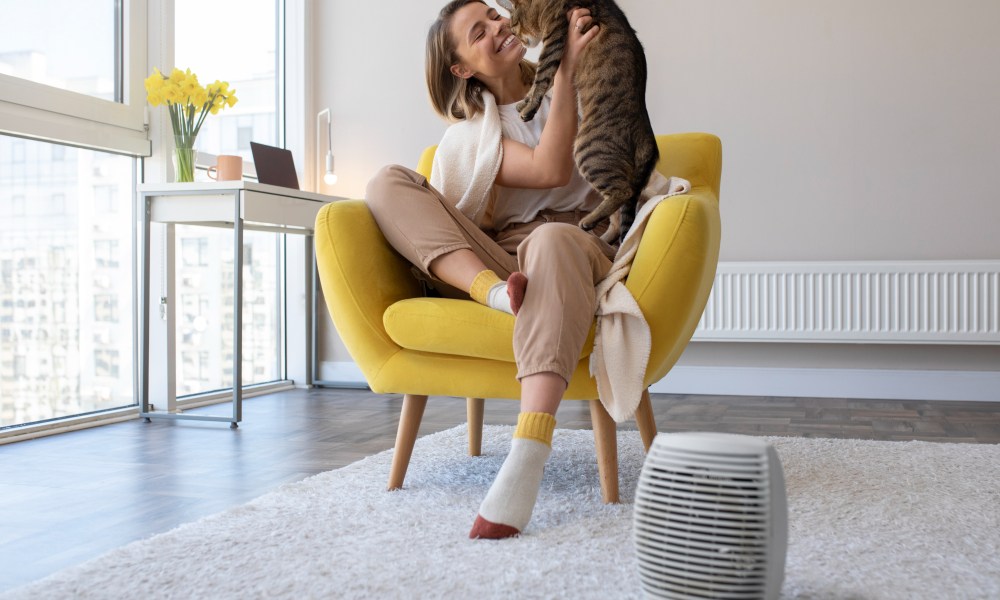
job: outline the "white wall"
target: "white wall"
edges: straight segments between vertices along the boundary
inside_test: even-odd
[[[720,134],[724,148],[722,203],[725,224],[722,260],[955,259],[1000,257],[1000,238],[992,231],[1000,219],[1000,196],[992,178],[1000,162],[1000,38],[996,34],[1000,5],[994,0],[882,0],[875,2],[832,0],[679,1],[659,2],[627,0],[623,4],[637,27],[653,66],[648,95],[657,131],[705,130]]]
[[[996,0],[884,0],[872,3],[855,0],[697,0],[619,0],[646,48],[650,74],[646,96],[656,132],[709,131],[722,137],[724,152],[722,191],[723,228],[722,261],[985,259],[1000,257],[1000,193],[992,180],[1000,167],[1000,38],[995,33],[1000,7]],[[389,0],[374,3],[316,2],[315,108],[331,107],[335,121],[335,150],[340,182],[328,192],[361,198],[367,179],[382,165],[395,162],[413,167],[422,148],[438,140],[445,125],[430,109],[422,79],[425,32],[444,0]],[[927,362],[927,351],[915,362],[911,354],[883,346],[866,349],[858,363],[897,364],[903,369]],[[794,354],[800,363],[810,349],[744,347],[757,358],[778,365]],[[738,361],[739,345],[717,353],[709,343],[692,352],[700,365],[715,353],[721,362]],[[941,348],[942,365],[955,363],[955,356],[969,357],[977,365],[995,350],[974,348],[955,353]],[[814,364],[851,366],[851,353],[816,352]]]

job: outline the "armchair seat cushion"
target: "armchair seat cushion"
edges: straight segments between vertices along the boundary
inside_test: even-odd
[[[510,315],[484,306],[470,300],[424,297],[400,300],[389,306],[383,315],[383,324],[388,335],[400,347],[411,350],[440,354],[481,358],[513,363],[514,357],[512,344],[515,319]],[[595,331],[593,325],[582,350],[581,359],[592,352]]]

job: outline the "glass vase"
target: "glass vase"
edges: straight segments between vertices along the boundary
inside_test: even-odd
[[[175,138],[175,145],[173,157],[174,177],[175,182],[194,182],[195,163],[197,152],[193,147],[193,142],[183,143],[185,141]]]

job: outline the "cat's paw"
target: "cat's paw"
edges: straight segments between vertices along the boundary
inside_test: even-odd
[[[531,121],[535,115],[539,107],[539,102],[532,102],[530,98],[526,98],[517,104],[516,109],[517,109],[522,120],[526,122]]]

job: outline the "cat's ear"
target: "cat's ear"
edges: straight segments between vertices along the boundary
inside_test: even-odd
[[[460,64],[455,64],[450,67],[451,73],[457,77],[461,79],[468,79],[475,75],[473,71],[465,67]]]

